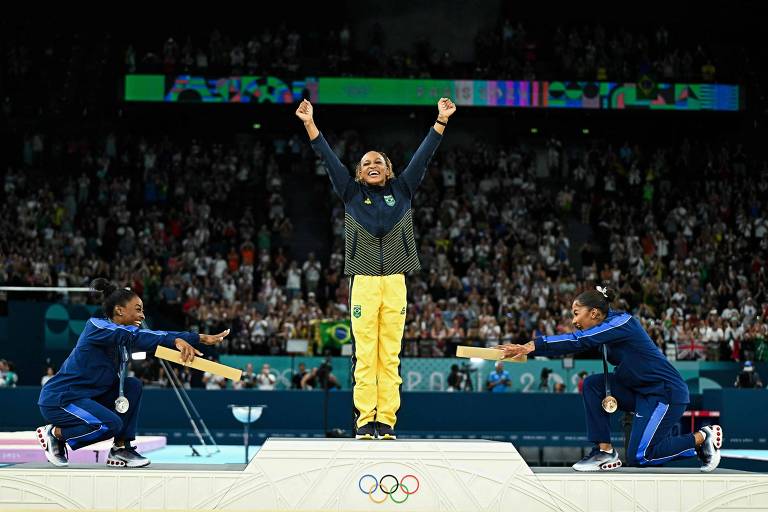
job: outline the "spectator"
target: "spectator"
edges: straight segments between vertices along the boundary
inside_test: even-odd
[[[298,366],[298,371],[293,374],[291,381],[291,389],[306,389],[302,384],[306,375],[308,374],[305,363],[300,362]]]
[[[204,372],[202,377],[202,381],[205,386],[205,390],[218,390],[227,388],[227,383],[226,378],[219,375],[213,374],[209,372]],[[206,359],[214,360],[213,356],[206,356]]]
[[[261,371],[256,377],[256,382],[258,390],[274,390],[276,382],[276,377],[271,371],[269,363],[263,363]]]
[[[253,364],[249,362],[244,370],[240,381],[235,382],[233,386],[235,390],[236,389],[253,389],[256,385],[256,374],[254,373],[254,369]]]
[[[286,288],[287,300],[290,301],[301,295],[301,281],[302,269],[298,268],[297,263],[292,260],[287,271]],[[308,262],[304,264],[306,266]]]
[[[504,362],[498,361],[495,365],[495,371],[490,374],[487,380],[487,389],[492,392],[497,393],[507,392],[511,387],[511,380],[508,371],[504,370]]]
[[[308,259],[304,264],[302,270],[304,272],[306,289],[308,293],[316,293],[321,274],[322,267],[320,262],[316,260],[313,252],[309,252]]]
[[[0,387],[16,387],[18,380],[18,376],[15,372],[13,367],[13,363],[4,359],[0,359]]]
[[[588,372],[584,371],[582,371],[578,373],[578,380],[577,385],[578,393],[583,393],[583,387],[585,378],[588,376]]]
[[[50,366],[49,365],[46,369],[46,373],[42,376],[41,381],[41,386],[44,386],[48,380],[54,376],[56,372],[54,368]]]

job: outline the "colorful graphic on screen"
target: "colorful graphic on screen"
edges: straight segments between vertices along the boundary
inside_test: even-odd
[[[626,110],[737,111],[744,108],[739,86],[722,84],[658,83],[646,77],[636,83],[623,82],[491,80],[378,79],[374,78],[324,77],[309,77],[291,82],[272,76],[244,76],[216,78],[186,75],[165,77],[161,75],[126,75],[124,101],[228,103],[267,103],[284,104],[297,102],[306,97],[315,103],[347,105],[397,105],[401,106],[432,105],[442,96],[454,98],[458,105],[486,107],[592,109],[603,110]]]

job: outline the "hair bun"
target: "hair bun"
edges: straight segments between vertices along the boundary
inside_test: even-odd
[[[609,304],[613,303],[616,298],[617,293],[613,286],[608,281],[604,281],[601,285],[596,286],[596,290],[603,295]]]
[[[104,297],[107,297],[117,290],[117,286],[112,283],[108,280],[104,278],[96,278],[91,282],[90,287],[93,290],[102,293]]]

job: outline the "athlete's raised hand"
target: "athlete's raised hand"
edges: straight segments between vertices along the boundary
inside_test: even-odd
[[[445,121],[456,111],[456,105],[448,98],[441,98],[438,102],[438,119]]]
[[[311,103],[305,98],[299,105],[296,111],[296,116],[300,118],[304,123],[308,123],[313,120],[313,107]]]

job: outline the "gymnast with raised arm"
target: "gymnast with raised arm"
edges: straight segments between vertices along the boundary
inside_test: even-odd
[[[304,124],[313,148],[323,159],[334,190],[345,204],[345,274],[351,276],[350,304],[353,348],[352,362],[354,415],[356,439],[395,439],[396,414],[400,405],[400,386],[399,361],[407,309],[405,274],[420,269],[412,221],[412,199],[426,172],[428,164],[440,143],[449,119],[457,109],[449,98],[441,98],[437,104],[437,119],[405,169],[396,175],[389,159],[382,151],[369,151],[362,156],[352,176],[332,150],[315,124],[312,104],[304,99],[295,112]]]

